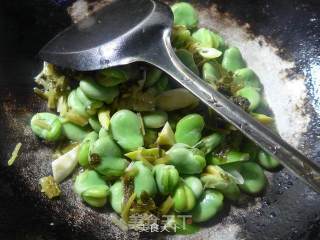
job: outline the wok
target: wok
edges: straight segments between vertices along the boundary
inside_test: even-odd
[[[3,0],[0,6],[0,193],[0,239],[136,239],[141,238],[240,239],[320,239],[320,196],[313,192],[289,173],[286,169],[273,173],[268,173],[269,186],[263,195],[246,199],[243,204],[228,206],[218,218],[203,225],[201,232],[191,236],[153,235],[123,232],[111,222],[108,207],[97,211],[87,207],[72,193],[70,180],[62,184],[63,194],[59,200],[49,201],[39,191],[38,181],[40,177],[50,174],[51,147],[44,145],[31,133],[28,124],[32,114],[45,109],[45,105],[32,91],[32,78],[40,71],[42,64],[37,57],[38,50],[57,33],[69,25],[71,21],[64,5],[58,5],[51,1],[39,0],[22,1],[14,0]],[[320,161],[320,124],[320,3],[316,0],[263,0],[259,1],[247,0],[238,1],[226,0],[204,1],[193,1],[201,14],[201,25],[209,27],[221,33],[228,42],[239,47],[248,63],[260,76],[265,89],[265,96],[274,114],[279,133],[287,141],[298,148],[314,161]],[[5,164],[17,142],[22,142],[21,155],[10,169]],[[91,8],[97,3],[89,0]]]

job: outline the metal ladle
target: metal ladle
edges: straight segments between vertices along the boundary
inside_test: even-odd
[[[160,68],[196,96],[204,103],[215,111],[263,149],[275,157],[298,177],[316,191],[320,193],[320,167],[291,146],[270,130],[255,120],[248,114],[217,91],[212,88],[180,62],[171,46],[170,39],[171,30],[173,23],[173,16],[169,6],[154,0],[117,0],[81,21],[71,26],[58,35],[45,46],[40,52],[40,57],[47,62],[63,67],[81,71],[95,70],[137,62],[146,62]]]

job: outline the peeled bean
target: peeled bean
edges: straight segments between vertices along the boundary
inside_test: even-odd
[[[195,148],[195,149],[190,148],[187,146],[183,144],[175,144],[167,153],[170,159],[169,163],[175,166],[179,172],[179,173],[184,174],[196,174],[201,173],[206,164],[206,161],[201,151]]]
[[[199,101],[198,99],[187,90],[183,88],[176,88],[178,89],[169,90],[162,93],[157,97],[156,102],[157,105],[161,110],[166,111],[173,111],[185,108],[190,106],[194,106],[198,105]]]
[[[197,223],[202,222],[208,221],[208,220],[213,218],[223,207],[223,198],[224,200],[223,194],[222,194],[218,191],[210,189],[211,190],[206,190],[201,197],[199,201],[192,211],[191,213],[192,215],[192,220]]]
[[[79,86],[76,90],[76,94],[81,103],[84,105],[87,111],[94,111],[99,108],[102,107],[103,103],[102,101],[95,100],[88,97],[85,94],[81,89]]]
[[[211,152],[220,144],[223,139],[223,135],[218,133],[214,133],[204,138],[193,147],[195,147],[199,149],[206,155]]]
[[[80,142],[86,137],[89,132],[87,129],[88,128],[81,127],[70,122],[66,122],[62,124],[62,131],[64,136],[68,139],[73,141]]]
[[[105,87],[111,87],[116,86],[124,82],[128,81],[129,78],[127,72],[124,70],[120,68],[109,68],[101,70],[96,74],[96,76],[97,82],[101,85]]]
[[[58,116],[55,115],[50,113],[37,113],[32,117],[30,125],[33,132],[39,137],[46,140],[51,141],[55,141],[59,139],[61,135],[62,131],[62,125]]]
[[[156,112],[151,112],[143,115],[143,122],[145,127],[150,128],[160,128],[164,126],[168,119],[168,115],[166,112],[160,111],[154,111]]]
[[[239,187],[238,186],[235,181],[234,177],[229,173],[225,171],[221,168],[217,166],[216,166],[211,165],[207,166],[206,170],[201,176],[201,180],[205,188],[211,188],[216,189],[222,192],[226,198],[227,198],[233,201],[239,199],[240,193]]]
[[[167,195],[173,192],[179,181],[179,174],[175,167],[171,165],[170,165],[158,164],[160,165],[156,165],[153,169],[154,176],[156,181],[159,192],[164,195]]]
[[[195,145],[201,138],[201,134],[205,124],[202,116],[198,114],[189,114],[181,119],[177,124],[176,128],[175,137],[177,143],[183,143],[188,145],[191,146]]]
[[[77,96],[76,91],[77,90],[74,90],[69,94],[68,99],[68,106],[77,113],[83,117],[89,118],[89,116],[90,116],[86,110],[86,108],[81,102]]]
[[[143,141],[143,137],[141,133],[141,124],[139,120],[137,115],[133,112],[129,110],[120,110],[113,115],[111,119],[111,131],[114,138],[121,147],[127,152],[136,150],[138,148],[144,145]]]
[[[247,108],[251,111],[255,110],[259,105],[261,100],[261,96],[259,92],[256,88],[250,87],[245,87],[237,91],[236,95],[239,96],[246,98],[250,103],[249,108]]]
[[[123,202],[124,202],[124,185],[122,181],[116,181],[110,188],[110,203],[113,210],[119,214],[121,214]]]
[[[268,170],[273,170],[279,167],[280,166],[280,162],[274,158],[270,155],[262,151],[261,150],[258,154],[258,163],[264,168]]]
[[[258,77],[254,71],[248,68],[242,68],[235,71],[233,77],[234,79],[234,83],[242,87],[245,87],[250,86],[256,88],[261,88],[261,85],[259,77]]]
[[[171,7],[174,17],[174,24],[177,25],[185,25],[186,27],[191,29],[197,26],[199,20],[198,19],[198,14],[191,4],[183,2],[179,2],[181,3],[176,3]]]
[[[95,168],[96,171],[108,178],[118,177],[123,175],[124,171],[129,164],[126,159],[122,158],[122,154],[121,150],[117,145],[112,139],[111,137],[108,136],[100,138],[95,142],[94,142],[90,150],[90,158],[99,156],[100,161]]]
[[[157,83],[160,79],[162,74],[163,74],[162,70],[159,69],[155,67],[153,67],[149,69],[146,74],[147,74],[146,77],[145,86],[150,87]]]
[[[173,195],[174,206],[173,207],[175,211],[179,213],[184,212],[188,212],[192,210],[196,204],[196,200],[195,196],[192,191],[186,184],[181,181],[180,180],[179,184],[175,190],[175,191]]]
[[[87,170],[85,171],[80,173],[76,178],[74,185],[74,190],[85,202],[94,207],[102,207],[106,204],[108,193],[109,195],[109,188],[106,184],[106,183],[95,171],[91,170]]]
[[[228,71],[233,72],[234,72],[239,69],[246,67],[246,64],[238,48],[234,47],[230,47],[232,48],[229,48],[225,51],[222,62],[222,67]]]
[[[91,132],[84,138],[83,142],[82,142],[77,154],[77,158],[80,165],[85,167],[89,166],[89,153],[90,147],[93,143],[95,141],[98,139],[98,134],[95,132]]]
[[[193,72],[197,75],[199,75],[199,70],[194,60],[193,54],[190,52],[184,49],[180,49],[176,51],[176,54],[183,64],[187,67]]]
[[[251,194],[257,194],[261,192],[266,186],[267,182],[267,180],[263,170],[257,163],[251,162],[245,162],[247,163],[242,163],[240,166],[240,173],[244,179],[244,183],[239,185],[240,189],[245,192]]]
[[[83,92],[89,97],[93,99],[103,101],[109,104],[110,103],[114,100],[114,98],[118,96],[119,92],[118,87],[111,87],[107,88],[100,85],[95,82],[94,80],[90,79],[80,80],[80,87]]]
[[[212,32],[208,29],[204,28],[200,28],[192,34],[192,36],[202,47],[213,48],[218,48],[219,44],[219,43],[216,38],[213,38],[212,36]]]
[[[203,186],[201,180],[197,177],[193,176],[189,176],[189,177],[184,178],[184,181],[187,186],[191,189],[197,199],[200,197],[203,192]]]
[[[202,71],[202,78],[206,81],[210,83],[215,83],[221,78],[221,74],[219,69],[220,67],[217,62],[211,61],[203,64]]]
[[[149,196],[154,197],[157,192],[156,182],[155,181],[151,170],[141,161],[138,161],[133,163],[132,168],[134,168],[138,169],[138,172],[134,179],[134,191],[137,195],[139,199],[141,195],[145,191]]]

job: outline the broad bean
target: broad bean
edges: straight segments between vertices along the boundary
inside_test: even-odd
[[[95,171],[91,170],[84,170],[86,171],[80,173],[76,178],[74,185],[74,190],[85,202],[94,207],[102,207],[106,204],[108,193],[109,195],[109,188],[106,183]]]
[[[185,25],[187,28],[192,29],[196,27],[198,23],[198,14],[191,4],[184,2],[178,2],[180,3],[176,3],[171,7],[174,17],[174,24],[177,25]]]
[[[193,54],[190,52],[184,49],[180,49],[176,51],[176,54],[183,64],[187,67],[194,73],[197,75],[199,75],[199,70],[194,60]]]
[[[160,165],[156,165],[153,169],[153,172],[157,185],[159,192],[164,195],[167,195],[173,192],[179,181],[179,174],[175,167],[173,165],[169,165],[159,164]]]
[[[189,114],[181,119],[177,124],[176,128],[175,137],[177,143],[183,143],[188,145],[191,146],[195,145],[201,138],[201,133],[205,125],[204,120],[202,116],[198,114]]]
[[[251,162],[245,162],[247,163],[242,163],[240,166],[240,173],[244,179],[244,183],[239,185],[240,189],[245,192],[251,194],[257,194],[261,192],[265,187],[267,183],[267,180],[263,170],[257,163]]]
[[[123,175],[124,171],[129,164],[126,159],[122,158],[122,154],[121,150],[109,135],[104,137],[100,138],[92,144],[90,151],[90,159],[94,162],[90,165],[96,165],[95,170],[108,178],[118,177]]]
[[[150,197],[154,197],[157,192],[157,187],[151,170],[141,161],[138,161],[133,163],[132,168],[134,168],[138,169],[138,172],[134,179],[134,191],[137,195],[138,199],[139,198],[143,192],[147,193]]]
[[[223,198],[224,200],[223,194],[222,194],[218,191],[210,189],[211,190],[206,190],[201,197],[199,201],[194,208],[191,213],[192,215],[192,220],[197,223],[207,221],[215,216],[223,207]]]
[[[89,97],[93,99],[103,101],[109,104],[110,103],[114,100],[114,98],[118,96],[119,92],[118,87],[116,86],[107,88],[100,85],[93,80],[91,79],[80,80],[80,87],[83,92]]]
[[[79,86],[76,90],[76,94],[81,103],[85,106],[86,110],[90,112],[90,111],[92,112],[101,107],[102,107],[103,103],[102,101],[92,99],[86,96],[84,92],[82,91],[80,87]]]
[[[33,116],[30,123],[32,131],[39,137],[46,140],[51,141],[55,141],[59,139],[61,135],[62,131],[62,125],[58,116],[54,115],[55,114],[48,113],[42,112],[44,113],[38,113]]]
[[[77,96],[76,91],[77,90],[72,90],[68,97],[68,105],[70,108],[81,116],[87,118],[91,117],[90,116],[86,109],[86,108],[82,103]]]
[[[246,66],[246,64],[241,54],[239,49],[235,47],[230,47],[232,48],[228,48],[224,53],[222,63],[222,67],[228,71],[233,72],[234,72],[239,69],[247,67]]]
[[[83,142],[82,142],[77,154],[77,158],[80,165],[84,167],[88,167],[89,165],[89,153],[90,147],[98,138],[98,134],[95,132],[91,132],[84,138]]]
[[[264,168],[268,170],[273,170],[279,167],[280,166],[280,162],[274,158],[270,155],[261,150],[260,151],[258,154],[258,163]]]
[[[85,138],[90,131],[86,128],[85,127],[81,127],[77,125],[70,122],[64,122],[62,125],[62,132],[64,136],[68,139],[73,141],[80,142]]]
[[[236,96],[240,96],[246,98],[250,103],[248,110],[251,111],[255,110],[259,105],[261,100],[261,96],[258,90],[255,88],[249,86],[241,89],[236,92]]]
[[[188,212],[192,210],[196,204],[196,200],[195,196],[190,188],[182,181],[180,181],[177,187],[174,192],[173,197],[174,205],[173,207],[175,211],[179,213],[184,212]]]
[[[96,76],[97,82],[101,85],[105,87],[113,87],[118,85],[124,82],[128,81],[129,77],[126,71],[120,68],[106,68],[108,69],[104,69],[97,72]]]
[[[121,214],[123,204],[124,200],[124,186],[123,182],[119,180],[120,181],[116,181],[110,188],[110,201],[109,199],[112,209],[119,214]]]
[[[175,144],[167,153],[169,157],[169,163],[175,166],[179,172],[179,173],[184,174],[197,174],[201,173],[206,164],[206,159],[205,161],[204,155],[201,151],[195,148],[191,148],[186,145],[182,144]]]
[[[246,87],[248,86],[256,88],[261,88],[261,85],[259,77],[258,77],[254,71],[248,68],[242,68],[240,69],[239,69],[234,72],[233,78],[234,83],[240,87]]]
[[[162,111],[154,111],[156,112],[147,113],[143,115],[143,122],[145,127],[148,128],[160,128],[164,126],[168,119],[168,115],[166,112]]]
[[[121,147],[127,152],[136,150],[138,148],[143,146],[143,137],[141,131],[141,124],[138,117],[134,112],[127,110],[120,110],[113,115],[110,120],[111,124],[111,131],[114,138]]]
[[[198,200],[203,192],[203,186],[201,180],[197,177],[193,176],[189,176],[189,177],[184,178],[184,181],[187,186],[191,189],[196,198]]]
[[[92,116],[94,117],[89,118],[88,123],[89,121],[89,124],[95,132],[99,133],[100,130],[102,126],[101,125],[97,117],[96,116]]]

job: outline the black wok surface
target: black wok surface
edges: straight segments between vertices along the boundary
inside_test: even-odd
[[[37,185],[30,186],[26,177],[32,169],[27,164],[33,164],[39,144],[35,139],[27,139],[28,134],[27,130],[22,129],[33,112],[39,111],[42,107],[39,99],[32,94],[32,78],[41,70],[41,63],[36,57],[38,50],[58,32],[68,26],[70,21],[64,7],[58,7],[49,1],[41,0],[20,1],[16,0],[5,0],[0,2],[0,185],[0,239],[108,239],[114,238],[113,230],[108,233],[107,226],[93,226],[89,223],[79,226],[74,220],[77,212],[70,208],[57,211],[58,206],[63,208],[63,201],[58,202],[56,206],[47,202],[39,192]],[[279,53],[283,58],[293,60],[296,64],[295,73],[305,74],[308,93],[305,112],[312,117],[307,131],[300,143],[301,148],[312,160],[320,162],[320,117],[319,112],[320,86],[320,48],[320,3],[316,0],[244,0],[240,1],[226,0],[209,1],[205,0],[197,2],[199,8],[208,8],[213,3],[217,4],[219,10],[223,13],[228,13],[241,24],[249,22],[253,35],[264,35],[269,42],[280,49]],[[261,205],[259,209],[248,216],[235,215],[232,219],[233,223],[242,227],[236,238],[243,239],[320,239],[320,197],[309,190],[284,170],[274,174],[271,186],[263,196],[251,201],[259,201]],[[18,140],[31,143],[12,168],[6,167],[6,162],[11,152]],[[204,226],[209,227],[224,219],[226,212],[217,220]],[[50,169],[44,170],[49,173]]]

